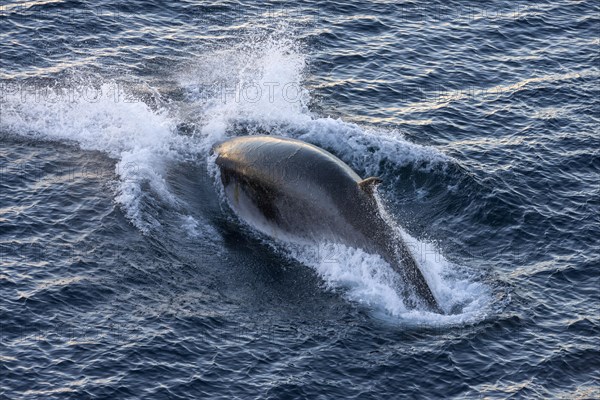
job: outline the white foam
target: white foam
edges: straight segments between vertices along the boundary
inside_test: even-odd
[[[316,245],[300,245],[289,243],[282,244],[288,254],[302,263],[314,269],[324,281],[327,288],[334,290],[343,290],[343,295],[351,301],[361,304],[372,310],[376,316],[389,322],[401,321],[406,324],[453,325],[476,322],[486,317],[490,311],[491,299],[490,288],[448,261],[430,243],[424,244],[404,233],[404,237],[414,250],[425,245],[429,247],[428,252],[417,253],[417,259],[435,297],[446,314],[444,315],[419,309],[409,308],[401,294],[403,288],[407,283],[402,281],[400,277],[379,255],[369,254],[361,250],[334,243],[323,243]]]
[[[52,140],[76,143],[84,150],[96,150],[106,153],[117,160],[115,171],[118,178],[116,202],[121,205],[127,216],[144,233],[159,223],[142,215],[140,204],[144,195],[142,185],[147,182],[151,190],[165,203],[175,205],[177,201],[167,188],[164,177],[164,169],[167,161],[179,157],[180,150],[185,148],[182,137],[175,135],[175,124],[165,110],[153,110],[141,100],[114,97],[118,86],[112,83],[105,83],[98,87],[87,86],[88,94],[83,95],[64,88],[34,86],[34,91],[29,88],[5,94],[3,99],[0,127],[14,134],[38,140]]]

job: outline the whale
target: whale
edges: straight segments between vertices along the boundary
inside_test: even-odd
[[[409,247],[386,220],[383,207],[376,197],[377,185],[383,181],[377,177],[362,178],[344,162],[326,150],[300,140],[274,135],[253,135],[233,137],[219,142],[211,147],[219,171],[223,192],[230,207],[239,218],[258,231],[277,240],[302,243],[339,243],[381,256],[400,276],[405,285],[402,290],[408,306],[412,308],[424,307],[431,311],[441,313],[438,303]]]

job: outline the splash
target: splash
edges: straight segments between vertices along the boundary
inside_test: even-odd
[[[417,260],[426,276],[432,291],[446,314],[440,314],[408,307],[405,300],[400,293],[403,286],[407,284],[379,255],[367,253],[360,249],[353,248],[337,243],[321,243],[317,245],[302,245],[287,243],[282,245],[288,255],[315,270],[323,280],[326,288],[333,291],[343,289],[343,296],[351,301],[364,306],[373,311],[374,315],[383,320],[390,322],[401,320],[408,325],[415,324],[456,325],[480,321],[487,316],[492,300],[489,287],[479,281],[479,277],[451,263],[442,256],[433,244],[420,241],[403,232],[403,237],[412,250],[418,249]]]
[[[115,199],[135,226],[145,233],[159,225],[158,221],[142,213],[143,202],[147,195],[143,188],[146,183],[160,201],[175,206],[178,202],[168,189],[164,177],[166,163],[181,156],[180,150],[185,148],[182,138],[175,134],[175,124],[164,109],[152,110],[145,102],[133,97],[125,97],[117,83],[105,82],[100,85],[86,84],[73,88],[66,86],[21,85],[18,90],[6,91],[2,99],[2,115],[0,126],[4,131],[29,139],[74,143],[85,150],[101,151],[116,159],[115,173],[118,179]]]
[[[373,175],[380,173],[379,166],[385,161],[400,166],[420,163],[425,168],[438,165],[443,167],[454,160],[435,149],[406,141],[398,131],[364,127],[335,118],[313,115],[308,108],[311,98],[310,93],[305,87],[304,82],[309,61],[301,46],[283,29],[267,36],[255,35],[239,44],[207,54],[180,76],[181,85],[187,89],[190,100],[202,109],[201,135],[207,151],[215,143],[228,137],[243,134],[272,134],[300,139],[330,150],[355,169]]]

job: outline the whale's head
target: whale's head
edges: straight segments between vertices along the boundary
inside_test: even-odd
[[[230,205],[235,208],[236,213],[259,214],[268,222],[296,234],[310,235],[316,238],[330,236],[354,237],[353,244],[357,246],[366,240],[360,229],[364,222],[373,219],[365,214],[374,209],[373,190],[381,180],[377,178],[362,179],[348,166],[330,153],[313,145],[297,140],[272,136],[248,136],[235,138],[214,144],[213,151],[216,155],[215,161],[221,172],[221,179]]]

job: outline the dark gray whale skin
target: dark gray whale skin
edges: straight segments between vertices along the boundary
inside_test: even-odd
[[[401,276],[432,311],[441,312],[436,300],[408,247],[384,220],[373,194],[374,186],[381,181],[377,178],[361,179],[349,166],[327,151],[302,141],[278,136],[243,136],[229,139],[213,146],[223,185],[229,203],[239,216],[263,232],[274,237],[312,242],[327,240],[338,242],[373,253],[381,255]]]

